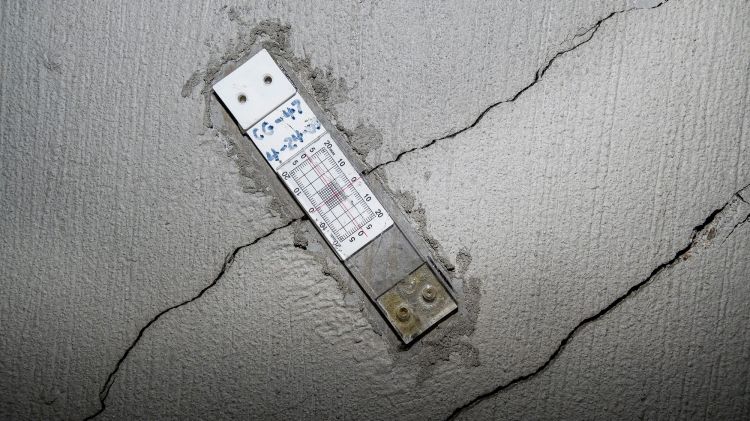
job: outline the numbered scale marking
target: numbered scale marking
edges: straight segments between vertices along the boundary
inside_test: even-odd
[[[340,259],[344,260],[353,254],[392,225],[393,222],[378,200],[329,135],[325,134],[304,148],[280,167],[278,171],[287,186],[337,253]]]

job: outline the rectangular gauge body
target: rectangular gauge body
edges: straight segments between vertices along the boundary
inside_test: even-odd
[[[458,308],[446,277],[423,248],[415,245],[413,229],[407,223],[396,224],[390,214],[395,206],[393,199],[383,202],[385,192],[381,185],[377,196],[328,129],[330,125],[320,119],[299,91],[266,50],[262,50],[214,85],[214,91],[290,192],[329,245],[403,342],[408,344]]]

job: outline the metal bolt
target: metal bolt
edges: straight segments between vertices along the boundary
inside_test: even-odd
[[[436,297],[436,292],[434,287],[430,285],[428,285],[422,289],[422,297],[425,301],[430,302],[434,301]]]
[[[407,307],[402,305],[398,308],[397,313],[397,319],[403,322],[405,322],[409,320],[411,316],[410,317],[410,312],[408,308]]]

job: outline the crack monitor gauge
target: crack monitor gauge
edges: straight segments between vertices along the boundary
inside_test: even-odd
[[[215,92],[240,126],[264,157],[334,251],[404,343],[408,344],[458,308],[446,277],[431,257],[428,249],[405,220],[400,210],[375,178],[366,179],[352,163],[351,153],[330,124],[320,118],[323,114],[310,98],[299,90],[266,50],[261,50],[213,86]]]

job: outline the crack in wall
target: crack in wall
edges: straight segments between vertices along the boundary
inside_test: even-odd
[[[533,378],[549,367],[580,330],[605,315],[625,300],[636,293],[661,273],[688,258],[691,250],[697,243],[705,228],[713,222],[731,202],[727,201],[722,207],[716,209],[700,224],[693,228],[690,240],[686,246],[675,253],[671,259],[659,265],[644,279],[631,287],[627,291],[598,312],[582,320],[563,338],[558,346],[543,364],[531,372],[515,378],[510,381],[476,397],[467,403],[455,409],[447,419],[454,419],[463,411],[517,384]],[[631,8],[613,12],[598,21],[588,29],[573,36],[574,45],[557,53],[536,71],[533,81],[507,99],[496,102],[485,108],[471,124],[452,133],[432,140],[423,145],[400,152],[394,159],[379,164],[363,172],[366,175],[380,168],[400,160],[403,156],[432,146],[440,141],[450,139],[475,127],[489,111],[502,104],[514,102],[528,90],[539,82],[554,62],[560,57],[587,43],[593,38],[604,22],[619,14],[635,10],[646,10],[658,8],[670,0],[665,0],[655,6],[644,8]],[[194,297],[161,311],[145,325],[140,330],[136,338],[126,350],[108,376],[99,393],[100,407],[98,411],[84,419],[91,419],[102,413],[106,408],[105,403],[111,387],[122,364],[140,340],[148,328],[168,312],[197,300],[218,283],[233,263],[239,251],[255,244],[279,231],[307,218],[303,216],[291,220],[285,224],[277,227],[248,243],[237,247],[225,257],[224,264],[216,277]],[[210,96],[210,85],[219,72],[208,71],[204,73],[196,72],[184,86],[182,96],[189,96],[197,85],[203,82],[202,95]],[[247,45],[221,58],[234,61],[247,52]],[[307,250],[307,240],[299,242],[295,232],[295,247]],[[725,239],[732,235],[735,229],[750,220],[750,213],[745,219],[735,225]],[[359,126],[354,132],[345,132],[351,143],[352,134],[362,130]],[[740,193],[742,189],[734,194],[739,200],[747,203]],[[268,36],[267,31],[259,31],[254,37]],[[209,117],[206,127],[213,128]],[[278,44],[287,44],[289,40],[285,39]],[[253,38],[250,44],[254,44],[257,39]],[[370,148],[366,143],[363,149]],[[356,153],[362,153],[355,148]]]
[[[722,242],[722,244],[733,234],[735,230],[750,220],[750,213],[748,213],[745,218],[741,221],[735,224],[728,234],[727,235]]]
[[[676,252],[672,258],[656,266],[647,277],[632,286],[625,292],[596,313],[583,319],[571,330],[565,335],[556,348],[549,356],[546,361],[532,371],[517,377],[475,397],[466,403],[456,407],[445,420],[454,420],[463,412],[492,397],[518,384],[531,379],[543,372],[557,359],[570,341],[585,327],[595,322],[635,294],[660,274],[690,257],[690,252],[698,243],[698,239],[706,232],[707,239],[713,238],[715,232],[713,227],[707,229],[716,219],[733,201],[735,197],[745,202],[739,193],[749,187],[750,183],[732,194],[732,198],[726,202],[720,207],[715,209],[699,224],[693,228],[688,244]],[[750,219],[750,214],[744,220],[736,225],[725,239],[729,237],[738,226]]]
[[[138,343],[148,329],[163,316],[175,309],[186,305],[201,298],[207,291],[215,286],[223,277],[234,262],[236,255],[242,250],[258,243],[262,240],[285,228],[289,227],[295,223],[307,218],[304,216],[292,219],[282,225],[273,228],[269,231],[254,239],[248,243],[238,246],[231,252],[226,255],[222,266],[216,277],[193,297],[165,309],[160,312],[151,319],[139,330],[138,334],[119,359],[114,368],[108,375],[106,380],[99,392],[99,402],[100,406],[98,410],[92,414],[85,417],[84,420],[90,420],[101,414],[106,408],[105,402],[108,396],[110,390],[115,380],[115,377],[123,363]]]
[[[559,58],[591,41],[603,23],[615,16],[632,11],[641,10],[649,10],[659,8],[671,0],[665,0],[652,7],[641,8],[635,7],[612,12],[599,20],[593,25],[587,29],[578,33],[573,38],[573,42],[577,38],[584,37],[571,47],[558,52],[541,67],[536,72],[533,80],[522,88],[509,98],[501,100],[490,105],[481,112],[472,123],[462,128],[444,136],[433,139],[422,145],[401,152],[394,158],[376,165],[368,170],[362,171],[365,175],[398,161],[406,155],[421,150],[428,148],[441,141],[453,138],[473,128],[493,109],[501,105],[514,102],[528,90],[539,83],[554,62]]]

